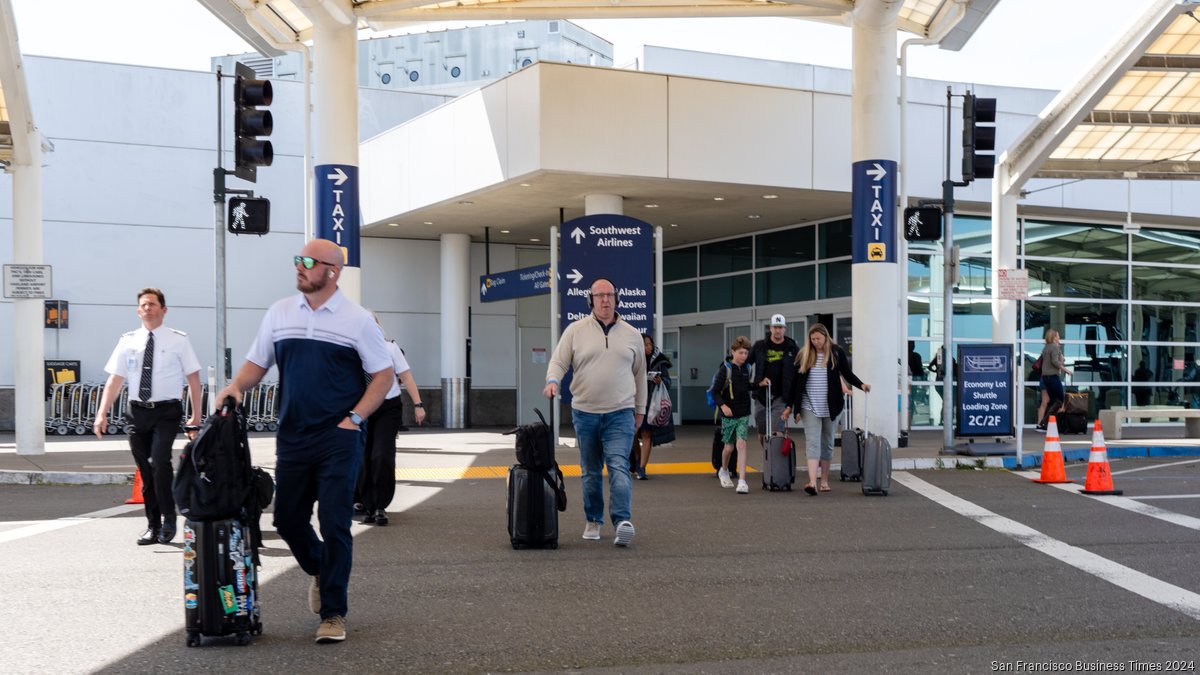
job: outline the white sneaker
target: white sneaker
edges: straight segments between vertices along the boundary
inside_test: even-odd
[[[737,484],[736,491],[739,494],[748,494],[749,490],[747,482],[744,480],[739,480]]]
[[[630,545],[635,535],[635,529],[633,524],[629,520],[624,520],[619,523],[616,528],[616,532],[614,540],[614,545],[619,546],[626,547]]]
[[[734,484],[729,473],[726,469],[723,468],[719,470],[718,475],[722,488],[733,488]]]
[[[597,522],[588,521],[585,526],[585,529],[581,537],[586,540],[600,540],[601,536],[600,535],[601,524]]]

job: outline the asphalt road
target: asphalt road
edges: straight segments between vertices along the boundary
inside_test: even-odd
[[[607,525],[601,542],[583,541],[578,479],[568,479],[569,509],[563,516],[561,547],[554,551],[512,551],[505,531],[504,480],[488,479],[400,483],[392,524],[385,528],[357,525],[348,642],[325,646],[312,643],[317,618],[306,610],[307,578],[269,531],[261,585],[265,633],[247,648],[218,640],[198,650],[184,647],[180,546],[134,546],[144,522],[138,507],[123,507],[129,486],[0,486],[0,560],[6,599],[0,653],[5,673],[241,671],[307,673],[566,671],[728,673],[880,672],[963,673],[1118,669],[1134,673],[1136,663],[1194,673],[1200,654],[1200,459],[1165,458],[1113,461],[1116,482],[1128,499],[1106,501],[1031,482],[1006,470],[897,472],[890,497],[865,499],[853,484],[835,484],[832,495],[722,491],[712,475],[668,475],[635,484],[636,544],[628,549],[615,548]],[[1081,479],[1085,466],[1072,464],[1068,475]]]

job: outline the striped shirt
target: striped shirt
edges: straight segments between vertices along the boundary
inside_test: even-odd
[[[818,353],[813,367],[809,370],[802,407],[812,412],[819,417],[830,417],[830,413],[828,401],[828,372],[825,361],[824,353]]]

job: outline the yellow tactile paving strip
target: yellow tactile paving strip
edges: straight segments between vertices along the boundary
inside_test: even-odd
[[[420,467],[396,468],[395,475],[397,480],[404,481],[506,478],[510,467],[506,466],[463,466],[461,467]],[[653,464],[647,468],[647,475],[688,474],[709,474],[714,472],[710,463],[698,462],[671,463]],[[559,465],[564,476],[577,477],[581,475],[580,465]],[[747,466],[748,472],[758,472],[756,468]]]

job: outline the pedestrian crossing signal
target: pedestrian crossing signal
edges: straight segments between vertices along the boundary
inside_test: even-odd
[[[269,232],[269,223],[270,201],[265,198],[252,198],[234,197],[229,200],[227,225],[228,231],[234,234],[243,234],[264,235]]]
[[[904,238],[908,241],[938,241],[942,236],[942,210],[937,207],[910,207],[905,209],[904,216]]]

